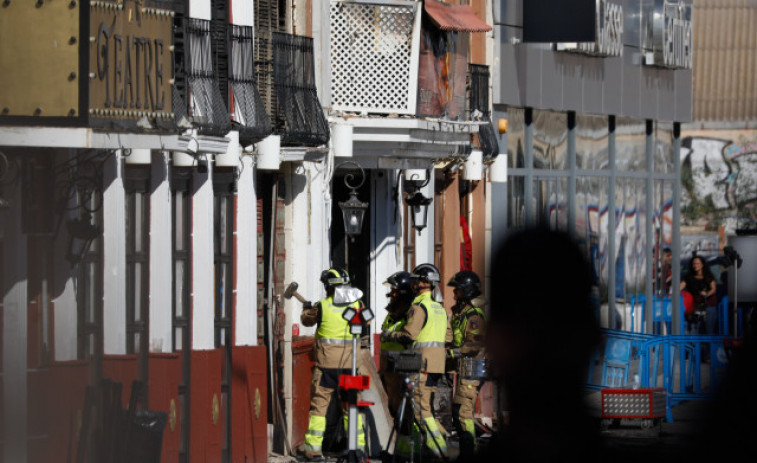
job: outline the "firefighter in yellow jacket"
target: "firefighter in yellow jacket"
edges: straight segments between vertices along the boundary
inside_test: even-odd
[[[325,286],[327,296],[311,306],[304,304],[301,319],[302,324],[307,327],[317,325],[315,336],[315,365],[311,387],[311,401],[308,428],[305,434],[304,454],[307,459],[313,461],[323,460],[322,446],[326,427],[326,416],[330,401],[337,395],[340,374],[351,374],[352,360],[352,337],[347,320],[342,317],[343,311],[349,307],[357,308],[362,307],[362,301],[359,300],[347,305],[338,305],[334,303],[335,287],[350,284],[350,277],[344,269],[332,268],[322,272],[320,280]],[[358,414],[358,447],[365,449],[365,437],[362,424],[362,417]],[[346,407],[342,406],[345,432],[348,428],[348,415]],[[357,365],[359,370],[361,363],[358,357]]]
[[[448,337],[448,326],[449,322],[445,308],[431,297],[433,290],[440,281],[440,274],[437,268],[430,264],[422,264],[415,268],[411,274],[413,288],[415,297],[408,311],[406,324],[399,331],[382,332],[382,341],[398,342],[422,352],[422,368],[419,374],[418,387],[414,389],[414,398],[420,409],[420,416],[415,415],[420,424],[420,431],[426,435],[425,444],[428,450],[439,459],[447,456],[446,440],[435,419],[432,408],[432,401],[438,382],[445,371],[445,343]],[[408,435],[399,435],[396,446],[396,453],[405,454],[412,442]]]
[[[401,330],[407,321],[407,313],[414,297],[412,286],[411,274],[406,271],[398,271],[389,276],[383,285],[390,287],[389,298],[389,303],[386,308],[388,313],[381,327],[382,332],[392,332]],[[401,376],[393,371],[387,371],[387,353],[405,349],[404,345],[396,341],[382,340],[380,344],[380,361],[379,372],[388,400],[388,408],[391,415],[395,418],[401,401],[403,392]]]
[[[484,357],[484,340],[486,328],[486,317],[483,309],[485,301],[481,294],[481,285],[479,277],[473,271],[460,271],[449,280],[448,285],[454,288],[454,297],[456,302],[452,309],[453,316],[451,322],[453,337],[452,347],[448,352],[451,357],[458,359],[469,357]],[[474,422],[474,413],[476,400],[481,384],[480,379],[470,377],[463,379],[458,368],[458,375],[453,402],[453,419],[460,441],[460,456],[472,456],[476,450],[476,438]]]

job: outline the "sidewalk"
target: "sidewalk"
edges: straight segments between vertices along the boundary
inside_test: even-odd
[[[632,460],[635,455],[647,458],[654,454],[654,461],[674,462],[689,451],[691,443],[698,438],[701,431],[702,417],[710,404],[706,401],[689,401],[673,406],[673,422],[663,421],[659,428],[648,430],[643,429],[639,426],[634,426],[633,422],[624,423],[619,427],[609,429],[602,434],[612,448],[621,449]],[[601,417],[601,392],[590,392],[586,397],[591,414],[598,419]],[[298,461],[296,458],[277,455],[273,455],[268,458],[268,463],[286,463]],[[450,461],[454,461],[457,455],[457,441],[449,440]],[[337,460],[337,456],[327,456],[326,461],[333,462]],[[370,462],[379,462],[379,459],[371,459]]]

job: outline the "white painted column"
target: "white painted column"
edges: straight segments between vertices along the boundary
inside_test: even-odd
[[[234,321],[235,325],[234,332],[235,345],[257,345],[257,209],[253,161],[251,156],[243,155],[239,166],[240,172],[237,187],[237,202],[234,235],[236,242],[236,253],[234,257],[236,268],[236,281],[234,282],[235,302]],[[234,0],[231,5],[231,16],[234,24],[244,26],[254,26],[254,7],[253,0]]]
[[[327,210],[330,215],[330,208],[323,202],[324,174],[323,167],[310,162],[293,165],[291,180],[293,196],[291,200],[291,227],[288,231],[287,256],[287,284],[294,280],[299,284],[298,292],[306,298],[314,302],[322,298],[325,294],[319,279],[321,271],[329,266],[328,257],[329,246],[328,241],[328,226],[323,222]],[[314,335],[315,327],[304,327],[299,323],[303,305],[294,298],[285,301],[286,307],[290,310],[293,324],[298,324],[301,335]]]
[[[295,177],[291,163],[282,164],[280,170],[288,181],[284,182],[285,190],[278,193],[284,196],[285,212],[285,247],[287,251],[285,269],[285,284],[288,284],[295,274],[293,270],[296,265],[295,262],[306,257],[301,234],[294,225],[295,207],[300,206],[301,199],[293,194],[297,190],[294,183],[302,184],[302,180]],[[281,351],[283,355],[283,365],[284,405],[286,416],[291,418],[286,423],[287,429],[286,433],[290,446],[294,445],[292,439],[293,411],[292,358],[291,344],[292,334],[292,324],[296,321],[293,317],[293,310],[294,301],[284,301],[284,330]],[[283,295],[274,295],[283,299]]]
[[[312,226],[313,232],[321,235],[315,235],[314,240],[320,239],[320,271],[330,267],[331,263],[330,257],[331,243],[332,209],[337,206],[331,194],[331,188],[330,184],[332,179],[326,176],[327,170],[323,169],[319,175],[311,177],[315,179],[312,186],[312,200],[314,211],[317,210],[320,218],[320,223],[313,222]],[[325,295],[325,291],[318,280],[320,294]]]
[[[329,234],[329,225],[331,210],[330,196],[328,194],[328,171],[323,164],[306,162],[299,164],[282,164],[282,170],[288,173],[286,196],[285,228],[287,256],[286,261],[285,284],[295,281],[299,284],[298,292],[305,298],[314,302],[322,298],[325,294],[320,279],[320,273],[330,265],[329,258],[330,241]],[[292,416],[292,355],[291,351],[292,325],[296,323],[299,327],[300,335],[314,335],[315,327],[306,328],[301,325],[300,320],[303,305],[294,298],[284,301],[284,308],[286,316],[285,328],[284,367],[285,405],[287,416]],[[290,437],[292,424],[290,420],[287,424]]]
[[[235,337],[236,345],[257,345],[257,199],[255,187],[253,161],[251,156],[246,155],[241,158],[240,174],[237,186],[237,204],[236,219],[234,235],[236,239],[237,247],[235,259],[237,271],[237,276],[235,284],[236,300],[236,307],[234,316],[235,324]]]
[[[21,229],[22,204],[19,186],[12,192],[8,187],[4,194],[11,194],[13,207],[0,211],[0,243],[3,247],[2,259],[3,273],[2,289],[3,315],[3,330],[2,334],[3,354],[3,405],[4,434],[3,457],[5,462],[27,462],[27,328],[27,247],[26,238]]]
[[[433,201],[429,206],[428,213],[427,227],[420,232],[414,231],[416,235],[415,240],[416,266],[425,263],[434,263],[434,232],[435,228],[434,213],[435,205]],[[434,171],[430,172],[431,177],[427,185],[421,189],[422,194],[428,198],[434,198]]]
[[[64,230],[66,221],[70,216],[66,214],[61,225],[61,230],[55,237],[53,248],[53,282],[63,282],[60,292],[52,291],[52,304],[54,312],[53,323],[54,349],[55,361],[68,361],[77,359],[77,335],[78,331],[77,316],[76,284],[77,272],[65,258],[69,247],[68,233]],[[73,159],[76,154],[76,150],[67,150],[67,153],[56,156],[56,165]],[[68,206],[74,208],[77,200],[73,197],[69,202]]]
[[[172,251],[172,210],[170,185],[168,175],[168,152],[153,152],[151,168],[150,224],[149,283],[150,290],[149,305],[149,326],[150,352],[172,352],[172,347],[172,285],[173,266]]]
[[[54,276],[64,281],[62,291],[52,300],[54,315],[53,331],[54,335],[54,361],[68,361],[77,359],[77,335],[78,331],[77,320],[77,308],[75,288],[75,272],[65,259],[64,253],[56,251],[56,256],[54,262]],[[63,244],[67,249],[67,242]]]
[[[123,170],[122,153],[120,149],[113,156],[109,156],[103,164],[104,187],[103,196],[103,330],[104,354],[126,354],[126,305],[125,292],[126,270],[125,204],[125,194],[122,174]]]
[[[287,217],[286,230],[287,241],[286,278],[285,284],[295,281],[299,284],[298,292],[308,299],[312,299],[312,294],[314,294],[312,281],[314,276],[313,261],[318,259],[311,259],[311,246],[313,235],[311,228],[309,196],[310,183],[308,178],[309,170],[303,163],[297,164],[291,163],[290,178],[286,185],[291,185],[291,201],[287,207]],[[301,334],[313,334],[315,328],[306,328],[301,325],[300,320],[302,305],[295,297],[284,301],[285,309],[291,316],[291,324],[298,324]],[[287,340],[291,340],[291,331],[286,336]]]
[[[372,223],[376,229],[371,238],[372,247],[371,266],[371,299],[369,303],[376,316],[373,326],[373,332],[379,332],[381,324],[387,315],[386,306],[388,302],[386,295],[388,289],[382,284],[388,276],[402,269],[402,256],[400,244],[402,218],[399,213],[402,209],[399,204],[395,212],[394,183],[397,177],[397,170],[384,170],[380,171],[373,171],[374,183],[371,200]],[[397,214],[395,223],[395,213]]]
[[[214,249],[213,206],[214,200],[211,167],[211,163],[207,162],[208,172],[204,173],[194,172],[194,193],[192,199],[192,342],[193,350],[206,350],[214,348],[214,265]],[[200,156],[200,163],[203,163],[204,156]]]

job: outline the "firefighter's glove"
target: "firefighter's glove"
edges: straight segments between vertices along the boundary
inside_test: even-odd
[[[311,302],[310,301],[306,301],[304,302],[303,303],[303,308],[304,310],[308,310],[312,308],[313,307]]]

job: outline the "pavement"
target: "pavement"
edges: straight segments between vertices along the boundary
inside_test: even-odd
[[[691,443],[700,437],[702,417],[710,404],[705,401],[688,401],[673,406],[673,421],[669,422],[662,420],[657,426],[644,430],[636,420],[624,420],[602,431],[603,436],[610,447],[632,455],[644,456],[645,460],[650,455],[652,461],[675,461],[691,449]],[[600,406],[601,396],[600,392],[593,392],[587,395],[589,410],[598,420],[601,416]],[[301,461],[294,457],[279,455],[269,455],[268,463],[285,463]],[[449,439],[449,445],[450,461],[455,461],[457,454],[457,444],[454,439]],[[339,458],[339,454],[327,454],[325,462],[336,462]],[[486,445],[486,435],[481,440],[481,444]],[[370,459],[369,462],[380,462],[380,459]]]

